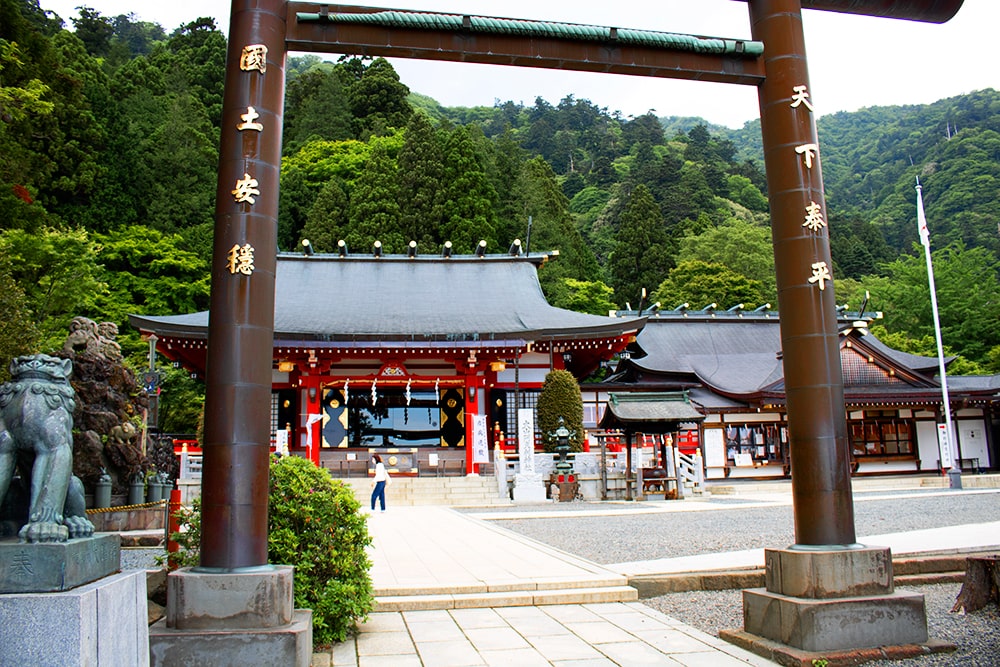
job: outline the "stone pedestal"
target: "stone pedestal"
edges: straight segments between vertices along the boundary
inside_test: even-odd
[[[81,667],[95,665],[103,667],[146,667],[149,663],[147,615],[146,571],[137,570],[111,575],[68,591],[44,593],[21,593],[0,595],[0,652],[0,665],[44,665],[54,667]]]
[[[575,474],[571,472],[567,472],[555,471],[550,476],[549,483],[552,499],[561,502],[569,502],[575,500],[579,490],[579,485]]]
[[[0,541],[0,593],[38,593],[66,591],[100,579],[118,571],[120,567],[120,536],[116,534],[98,534],[91,537],[72,539],[65,542],[37,543],[20,543],[17,538],[5,538]]]
[[[151,664],[155,666],[186,666],[195,665],[228,666],[281,665],[308,667],[312,657],[312,614],[310,610],[295,610],[293,603],[293,568],[289,566],[266,566],[261,568],[227,573],[207,573],[185,568],[169,574],[167,582],[167,616],[149,629],[149,647]]]
[[[541,474],[537,473],[519,473],[514,476],[513,499],[514,503],[543,503],[547,502],[545,485]]]
[[[887,653],[906,654],[906,647],[913,647],[913,654],[954,649],[949,645],[928,640],[925,605],[923,595],[894,590],[891,554],[888,548],[858,546],[858,548],[765,550],[765,588],[743,590],[744,631],[722,630],[719,637],[773,659],[778,654],[798,660],[814,656],[827,659],[849,656],[859,658],[867,650],[895,647]]]

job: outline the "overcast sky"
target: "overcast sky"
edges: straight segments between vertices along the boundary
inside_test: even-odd
[[[1000,3],[995,0],[967,0],[953,21],[940,25],[805,10],[804,14],[811,97],[818,114],[857,110],[863,107],[925,103],[976,90],[1000,87],[996,52],[1000,26]],[[711,122],[737,128],[758,116],[756,90],[743,86],[498,66],[391,59],[403,82],[415,91],[432,97],[445,106],[492,106],[496,100],[532,104],[539,95],[554,105],[569,94],[628,116],[654,110],[657,115],[699,116]],[[732,0],[641,0],[615,2],[579,0],[504,0],[368,0],[361,5],[623,27],[717,37],[750,38],[747,4]],[[201,16],[212,16],[227,36],[230,0],[213,0],[137,3],[133,0],[39,0],[42,7],[61,16],[70,28],[77,6],[85,5],[108,17],[134,12],[139,20],[158,22],[168,32]]]

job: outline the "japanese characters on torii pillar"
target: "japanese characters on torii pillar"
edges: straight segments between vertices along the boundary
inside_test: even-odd
[[[251,275],[254,269],[253,261],[254,249],[250,243],[236,243],[229,250],[226,258],[228,271],[232,274]],[[260,44],[254,44],[243,47],[239,65],[240,70],[247,72],[258,72],[263,76],[266,72],[267,46]],[[261,194],[258,180],[246,171],[242,178],[236,181],[235,187],[231,192],[236,203],[244,203],[251,205],[256,203],[255,197]],[[263,132],[263,124],[255,121],[260,117],[253,106],[247,106],[247,112],[241,115],[242,122],[236,125],[237,131],[252,131]]]
[[[805,206],[803,226],[815,233],[822,233],[826,226],[824,208],[822,204],[810,199],[809,203]],[[807,176],[812,176],[814,161],[818,167],[819,157],[818,153],[819,149],[818,143],[813,136],[809,142],[795,147],[795,152],[802,156],[802,160],[807,172]],[[825,290],[827,282],[832,282],[832,274],[826,261],[819,260],[811,263],[811,275],[808,279],[809,283],[817,286],[820,291]],[[814,108],[809,99],[808,85],[800,84],[793,87],[791,107],[805,113],[814,114]],[[809,189],[813,188],[812,178],[808,181]],[[810,122],[810,127],[815,127],[815,123]],[[822,193],[822,185],[818,188]]]

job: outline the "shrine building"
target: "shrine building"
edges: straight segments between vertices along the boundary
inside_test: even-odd
[[[508,434],[514,434],[516,407],[533,407],[548,371],[565,368],[581,379],[634,342],[645,318],[589,315],[553,307],[545,299],[538,280],[538,268],[558,253],[541,254],[444,256],[305,254],[279,253],[277,260],[272,375],[271,428],[273,442],[288,439],[290,450],[338,473],[367,474],[368,450],[392,451],[392,470],[405,475],[450,467],[450,472],[471,473]],[[145,336],[155,334],[158,353],[201,377],[205,373],[209,312],[182,315],[129,317],[131,324]]]
[[[682,425],[673,436],[683,453],[701,452],[706,478],[745,477],[788,477],[790,468],[782,349],[778,315],[763,308],[747,312],[738,307],[718,311],[714,304],[700,311],[687,310],[687,304],[675,310],[650,312],[644,328],[622,356],[615,373],[602,383],[582,385],[587,427],[598,427],[610,392],[683,392],[705,420]],[[873,314],[848,313],[838,308],[840,352],[852,470],[855,475],[912,473],[941,470],[937,426],[944,423],[942,390],[937,357],[916,356],[888,347],[867,329]],[[1000,375],[984,376],[946,376],[960,466],[966,473],[1000,468]]]

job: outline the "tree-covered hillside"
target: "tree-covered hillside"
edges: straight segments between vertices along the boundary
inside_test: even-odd
[[[412,91],[385,59],[300,57],[288,59],[278,234],[281,250],[294,251],[305,237],[320,251],[333,251],[342,238],[352,252],[369,252],[376,239],[396,254],[413,240],[422,254],[435,254],[449,240],[457,253],[471,253],[482,239],[491,253],[505,252],[516,237],[536,251],[558,249],[561,257],[541,268],[542,286],[554,305],[596,313],[659,299],[662,308],[775,304],[774,272],[758,124],[734,132],[687,118],[625,117],[572,95],[553,105],[539,97],[531,107],[506,101],[490,107],[448,108]],[[9,354],[55,347],[75,314],[117,323],[125,349],[137,356],[146,348],[127,327],[127,313],[166,314],[206,309],[226,39],[211,19],[197,19],[169,31],[131,15],[107,17],[85,8],[67,24],[31,0],[0,0],[0,279],[7,317],[0,329],[0,351]],[[1000,94],[987,90],[921,107],[892,107],[823,117],[819,124],[839,301],[857,307],[868,290],[889,331],[923,353],[929,324],[915,231],[915,177],[920,175],[934,242],[937,278],[948,347],[982,369],[1000,370],[1000,289],[998,285],[1000,198]]]

